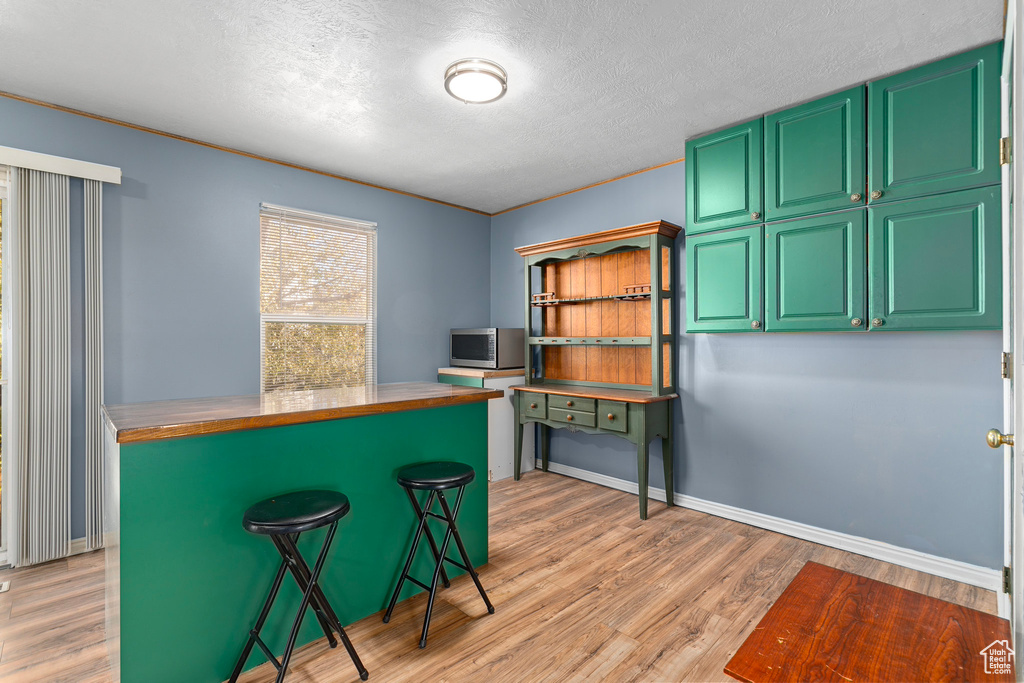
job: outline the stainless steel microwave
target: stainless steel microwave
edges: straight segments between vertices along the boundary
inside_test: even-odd
[[[524,366],[525,337],[523,328],[475,328],[471,329],[450,329],[450,365],[458,367],[468,367],[492,369],[517,368]]]

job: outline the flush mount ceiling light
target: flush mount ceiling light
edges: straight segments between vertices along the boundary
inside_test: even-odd
[[[507,74],[503,68],[489,60],[477,58],[460,59],[453,63],[446,69],[444,82],[446,91],[453,97],[465,103],[481,104],[496,101],[504,95],[507,89]]]

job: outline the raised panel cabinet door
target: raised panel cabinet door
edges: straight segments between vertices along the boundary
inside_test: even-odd
[[[763,167],[763,120],[758,119],[704,137],[688,141],[686,147],[687,214],[688,218],[687,235],[763,222],[762,189]]]
[[[763,238],[764,226],[754,226],[718,233],[686,238],[688,332],[762,332]]]
[[[865,204],[866,166],[866,87],[861,86],[765,117],[765,220],[770,221],[843,209]]]
[[[765,331],[865,331],[866,297],[866,210],[851,211],[809,218],[765,226]]]
[[[1000,188],[993,186],[869,208],[869,323],[872,330],[1001,329],[1002,320]]]
[[[1000,179],[999,160],[1001,43],[996,43],[868,84],[869,128],[869,203],[885,202],[998,183]]]

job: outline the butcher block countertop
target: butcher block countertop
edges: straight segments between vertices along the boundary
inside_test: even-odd
[[[133,443],[298,424],[472,403],[503,397],[503,391],[425,382],[409,382],[356,387],[298,391],[286,391],[240,396],[173,400],[104,406],[105,416],[115,435],[117,443]]]

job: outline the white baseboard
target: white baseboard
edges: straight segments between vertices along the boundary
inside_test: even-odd
[[[673,498],[676,505],[853,553],[998,592],[1002,590],[1002,571],[961,562],[882,542],[825,529],[686,495],[676,493]],[[636,495],[639,489],[637,483],[557,463],[549,462],[549,471],[630,493]],[[666,498],[664,489],[649,487],[649,498],[664,502]]]

